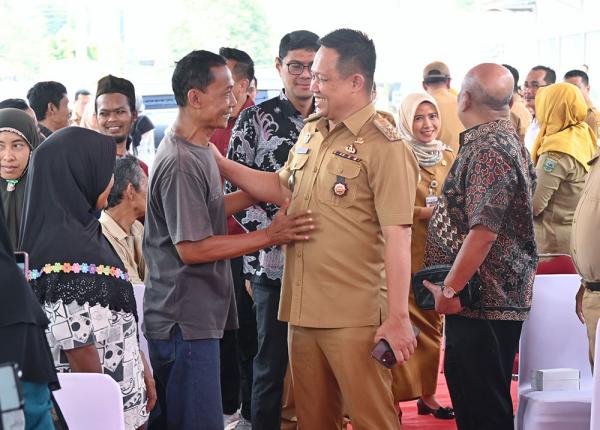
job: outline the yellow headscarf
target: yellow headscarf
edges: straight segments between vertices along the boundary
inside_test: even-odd
[[[574,85],[567,83],[559,83],[538,89],[535,99],[536,117],[540,125],[540,130],[532,150],[532,159],[535,165],[539,156],[544,153],[552,151],[568,154],[574,158],[588,171],[590,166],[587,164],[597,150],[596,137],[591,129],[585,121],[588,107],[579,89]]]

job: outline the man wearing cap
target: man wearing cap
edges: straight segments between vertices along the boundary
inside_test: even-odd
[[[130,133],[137,116],[135,97],[135,90],[133,84],[127,79],[116,77],[111,75],[107,75],[99,80],[96,93],[95,105],[95,109],[98,126],[100,133],[113,137],[117,145],[117,157],[121,157],[125,156],[127,152],[127,148],[131,142]],[[140,166],[148,176],[148,167],[145,163],[138,159]]]
[[[459,148],[459,135],[464,129],[464,128],[458,117],[457,108],[457,98],[450,90],[451,77],[447,65],[440,61],[436,61],[429,64],[424,68],[423,75],[423,88],[436,99],[439,108],[441,121],[441,130],[439,135],[439,139],[457,153]]]

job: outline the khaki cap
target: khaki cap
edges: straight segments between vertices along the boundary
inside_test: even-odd
[[[440,61],[436,61],[429,64],[424,68],[423,73],[423,80],[426,81],[430,79],[450,78],[449,68],[446,64]]]

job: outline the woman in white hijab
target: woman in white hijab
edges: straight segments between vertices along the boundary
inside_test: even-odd
[[[411,259],[411,273],[415,273],[423,267],[424,251],[428,225],[445,179],[456,156],[454,152],[437,139],[442,124],[437,103],[433,97],[425,93],[414,93],[409,95],[402,101],[399,112],[399,127],[402,137],[414,150],[420,169],[420,181],[417,188],[412,230]],[[411,290],[409,301],[410,319],[421,331],[415,353],[408,362],[393,369],[393,389],[396,402],[417,399],[418,413],[422,415],[431,414],[438,419],[451,419],[455,417],[452,408],[442,407],[435,399],[442,332],[442,317],[434,310],[422,310],[416,306],[414,296]]]

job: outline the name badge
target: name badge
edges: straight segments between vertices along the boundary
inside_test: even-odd
[[[295,152],[298,154],[305,154],[309,153],[310,148],[309,147],[305,147],[297,146]]]
[[[438,200],[438,197],[433,195],[431,195],[426,197],[425,202],[426,207],[433,207],[437,204]]]

